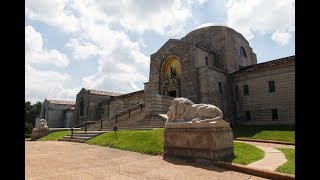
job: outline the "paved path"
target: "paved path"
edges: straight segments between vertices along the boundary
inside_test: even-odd
[[[25,141],[26,157],[26,179],[31,180],[44,179],[49,180],[53,179],[70,180],[68,179],[76,180],[81,179],[85,180],[114,179],[151,179],[153,180],[162,179],[238,179],[242,180],[249,179],[264,179],[259,177],[233,171],[206,164],[194,163],[178,159],[165,160],[160,156],[153,156],[127,151],[79,143],[54,141]]]
[[[264,169],[274,171],[278,168],[277,167],[287,162],[287,160],[284,154],[280,151],[274,148],[295,148],[295,146],[293,145],[286,145],[271,143],[254,142],[246,141],[234,141],[236,142],[240,142],[254,145],[259,148],[265,152],[265,156],[264,158],[260,160],[247,165],[249,167],[257,168],[260,169]]]
[[[265,156],[264,158],[260,160],[247,165],[249,167],[250,167],[269,170],[274,171],[278,168],[277,167],[287,162],[287,160],[283,153],[280,151],[271,147],[260,146],[256,146],[265,152]]]

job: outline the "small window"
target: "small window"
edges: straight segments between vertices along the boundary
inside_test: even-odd
[[[236,98],[237,102],[239,100],[238,95],[238,86],[235,87]]]
[[[43,110],[43,114],[42,118],[45,119],[46,119],[46,106],[44,106]]]
[[[241,57],[247,58],[247,55],[245,50],[242,46],[240,49],[240,53]]]
[[[244,96],[248,96],[249,94],[249,90],[248,85],[245,85],[243,86],[244,90]]]
[[[247,121],[251,121],[251,116],[250,111],[245,111],[245,120]]]
[[[206,66],[208,66],[208,58],[209,57],[205,56]]]
[[[275,92],[275,82],[273,81],[269,81],[269,93]]]
[[[222,87],[221,82],[217,83],[219,84],[219,92],[222,93]]]
[[[278,121],[278,113],[277,109],[271,109],[272,117],[272,121]]]
[[[79,104],[80,108],[80,116],[83,116],[84,112],[84,104],[83,99],[81,99]]]

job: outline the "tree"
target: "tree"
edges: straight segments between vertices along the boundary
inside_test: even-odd
[[[37,115],[40,115],[42,104],[41,102],[36,102],[35,104],[31,104],[31,102],[27,101],[25,101],[25,122],[30,123],[34,126],[35,124],[35,120]]]

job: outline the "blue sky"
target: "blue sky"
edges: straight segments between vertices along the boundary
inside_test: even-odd
[[[83,88],[94,89],[126,93],[143,89],[143,83],[148,81],[150,55],[154,53],[170,38],[180,39],[193,30],[200,27],[212,25],[221,25],[228,26],[241,33],[248,41],[253,50],[257,55],[258,63],[293,55],[295,54],[295,2],[291,0],[162,0],[114,0],[110,1],[98,0],[53,0],[49,1],[37,0],[25,0],[25,97],[27,101],[36,102],[46,99],[75,100],[77,93]]]

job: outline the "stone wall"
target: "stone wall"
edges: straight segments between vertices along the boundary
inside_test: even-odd
[[[155,115],[162,114],[166,114],[170,106],[171,102],[174,97],[165,96],[158,94],[154,93],[146,96],[146,105],[145,103],[146,113],[149,115]]]
[[[227,71],[232,72],[239,69],[239,65],[245,66],[257,63],[256,54],[252,50],[252,49],[249,45],[248,41],[239,33],[232,29],[228,27],[222,26],[209,26],[211,27],[206,27],[195,30],[189,33],[184,37],[180,40],[194,44],[198,44],[210,50],[215,52],[217,56],[217,60],[216,67]],[[247,58],[242,59],[240,55],[240,48],[242,47],[246,50]]]
[[[101,117],[104,118],[105,118],[118,112],[133,106],[142,102],[145,101],[145,97],[144,90],[140,90],[142,91],[138,91],[122,95],[114,97],[111,98],[109,102],[102,105],[102,113]]]
[[[198,95],[197,70],[193,67],[195,67],[195,60],[196,46],[193,44],[186,43],[180,40],[169,39],[156,53],[151,55],[150,66],[150,74],[149,78],[148,89],[149,93],[161,94],[160,84],[162,84],[163,78],[160,73],[161,73],[161,68],[167,58],[171,56],[175,56],[179,59],[181,67],[181,97],[186,97],[195,102],[199,101],[198,100]]]
[[[88,90],[87,90],[83,88],[77,95],[76,102],[75,111],[74,115],[75,113],[76,124],[78,124],[85,121],[95,121],[100,119],[101,117],[101,107],[99,103],[102,101],[111,99],[109,98],[111,97],[107,95],[103,95],[93,94],[89,93]],[[80,112],[80,105],[81,99],[83,100],[84,104],[84,109],[83,114],[81,117]]]
[[[202,66],[204,67],[198,68],[198,69],[200,89],[200,101],[201,103],[212,104],[216,106],[223,111],[224,115],[224,119],[229,122],[231,122],[233,117],[232,100],[231,96],[230,85],[227,75],[227,73],[222,71],[219,69],[212,67],[206,66]],[[220,85],[220,90],[219,87],[219,83]]]
[[[295,124],[295,62],[281,64],[276,66],[272,66],[259,69],[247,72],[238,73],[232,76],[233,82],[233,89],[235,92],[235,87],[238,86],[239,108],[239,118],[241,124],[253,125],[272,124]],[[272,116],[271,109],[278,109],[278,121],[272,121]],[[275,92],[269,93],[269,81],[275,81]],[[251,121],[249,122],[245,122],[245,111],[250,111]],[[243,85],[248,85],[249,89],[249,95],[244,97]]]
[[[65,126],[64,117],[65,119],[65,113],[64,115],[65,110],[66,110],[73,107],[75,105],[67,104],[56,104],[50,103],[46,98],[42,104],[42,106],[40,114],[39,119],[45,119],[47,122],[49,128],[61,128]],[[37,120],[36,123],[37,125]]]
[[[47,124],[49,128],[60,128],[64,127],[65,123],[64,122],[64,111],[66,110],[60,109],[49,109],[47,110],[47,114],[46,118]]]
[[[76,125],[74,119],[74,109],[68,109],[70,110],[66,110],[65,113],[64,122],[65,120],[65,126],[63,127],[67,128],[72,127],[75,125]]]

